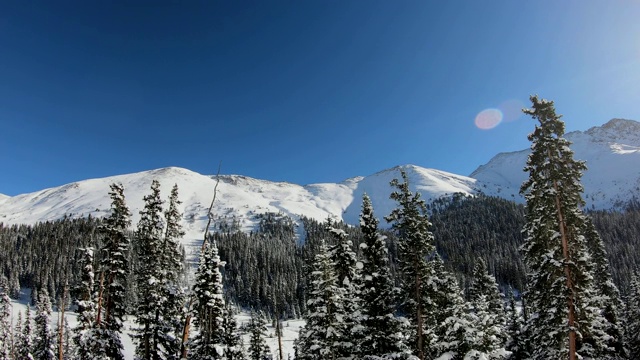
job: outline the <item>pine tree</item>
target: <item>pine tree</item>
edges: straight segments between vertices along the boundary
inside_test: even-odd
[[[138,302],[136,310],[136,321],[139,326],[134,337],[137,341],[136,352],[137,356],[143,360],[154,360],[163,359],[168,356],[161,347],[162,328],[159,326],[162,300],[162,267],[161,258],[162,242],[164,226],[162,219],[162,202],[160,198],[160,183],[153,179],[151,187],[151,194],[144,197],[145,206],[140,212],[141,217],[137,227],[136,239],[139,243],[139,268],[136,276],[138,287]]]
[[[11,310],[11,301],[7,293],[6,284],[0,284],[0,358],[5,359],[9,359],[10,357],[12,346]]]
[[[625,343],[626,344],[630,360],[640,360],[640,276],[637,272],[633,277],[630,286],[627,300],[625,316],[626,320]]]
[[[474,314],[477,319],[476,329],[481,332],[477,350],[488,355],[496,354],[500,352],[504,352],[504,346],[507,340],[506,331],[506,317],[504,311],[504,302],[496,281],[494,277],[488,274],[486,264],[483,259],[477,259],[473,272],[473,277],[469,293],[469,295]]]
[[[271,354],[268,346],[264,338],[266,329],[266,324],[261,315],[254,312],[252,312],[248,330],[250,334],[250,337],[248,351],[248,359],[253,360],[271,360]]]
[[[13,331],[12,352],[12,358],[16,359],[19,352],[19,348],[23,341],[22,336],[23,338],[22,323],[22,312],[18,310],[18,313]]]
[[[43,288],[39,291],[38,300],[36,306],[35,329],[33,344],[33,358],[40,360],[55,360],[55,339],[50,326],[50,319],[52,311],[52,308],[47,289]]]
[[[62,344],[61,343],[57,341],[55,345],[56,349],[55,350],[55,354],[60,354],[60,346],[62,345],[62,348],[63,359],[67,360],[72,359],[76,359],[73,356],[74,347],[73,346],[70,334],[71,332],[66,316],[63,319],[63,333]],[[57,334],[60,330],[60,325],[59,323],[56,329]]]
[[[120,336],[126,312],[125,299],[129,267],[127,254],[129,250],[129,241],[126,232],[131,224],[130,213],[125,201],[123,185],[114,183],[110,185],[111,212],[99,229],[105,236],[105,244],[101,251],[103,255],[100,265],[100,270],[104,277],[105,282],[102,302],[103,302],[101,318],[101,322],[96,324],[96,334],[102,340],[105,353],[110,359],[124,360],[123,347]]]
[[[393,191],[389,198],[398,202],[399,207],[393,210],[391,214],[384,218],[392,224],[392,228],[398,233],[398,266],[401,274],[402,292],[408,297],[405,303],[405,310],[410,317],[413,327],[413,334],[415,334],[415,340],[411,345],[414,352],[421,360],[425,359],[425,333],[424,318],[426,310],[424,300],[425,285],[424,281],[429,271],[428,258],[432,256],[435,251],[433,243],[433,236],[429,229],[431,225],[428,219],[425,202],[421,198],[420,193],[413,194],[410,190],[407,173],[401,168],[402,183],[397,179],[391,180],[391,186],[398,190]]]
[[[216,244],[212,241],[206,243],[200,258],[200,263],[195,275],[194,294],[195,299],[194,306],[194,324],[199,331],[193,341],[190,352],[190,358],[207,360],[222,359],[224,354],[223,337],[224,332],[223,321],[225,310],[225,304],[223,296],[223,279],[219,268],[224,265],[219,256]]]
[[[244,349],[242,345],[242,340],[237,328],[237,323],[234,317],[234,312],[232,307],[228,304],[226,305],[222,323],[223,333],[223,344],[225,351],[226,360],[245,360],[245,356]]]
[[[81,280],[76,289],[77,298],[75,299],[77,318],[77,325],[73,330],[73,334],[72,339],[75,346],[75,358],[82,360],[87,360],[92,358],[92,348],[95,341],[91,338],[94,334],[93,327],[96,315],[95,304],[92,297],[94,285],[94,271],[93,267],[94,255],[93,248],[84,248],[78,250],[82,253],[79,261],[82,271]]]
[[[623,334],[619,311],[622,305],[619,291],[613,281],[606,251],[602,240],[593,223],[589,218],[585,218],[585,233],[588,250],[591,255],[593,270],[592,269],[594,287],[597,295],[593,299],[594,305],[601,313],[601,318],[604,322],[602,325],[606,334],[606,343],[600,354],[603,358],[618,359],[626,357],[623,341]]]
[[[573,159],[573,153],[569,147],[570,143],[564,137],[564,124],[555,113],[553,102],[532,97],[533,108],[523,110],[540,122],[528,138],[532,142],[531,151],[525,169],[529,174],[529,179],[523,183],[521,190],[527,201],[526,223],[523,232],[526,238],[523,250],[528,270],[528,284],[527,301],[532,313],[527,325],[531,336],[530,343],[535,344],[531,355],[535,359],[558,359],[568,357],[572,360],[579,356],[602,357],[602,349],[606,345],[599,328],[598,309],[593,306],[594,291],[592,286],[591,261],[586,245],[584,230],[585,220],[580,208],[584,203],[581,197],[582,187],[579,181],[586,167],[584,163]]]
[[[181,203],[178,198],[178,187],[174,184],[169,199],[169,206],[165,213],[166,228],[161,251],[161,284],[162,302],[160,306],[161,312],[160,317],[161,321],[158,325],[162,335],[159,340],[162,347],[170,354],[178,354],[180,351],[180,338],[182,329],[181,322],[183,315],[183,305],[185,301],[184,292],[180,285],[180,277],[183,271],[182,267],[184,258],[181,250],[179,241],[185,234],[180,223],[182,215],[179,211],[178,207]]]
[[[357,270],[358,262],[355,253],[352,248],[352,242],[348,237],[345,231],[341,229],[335,228],[328,224],[327,230],[333,236],[336,241],[336,245],[330,249],[330,257],[335,267],[335,271],[337,279],[337,286],[340,293],[341,304],[338,308],[343,312],[335,316],[343,319],[343,323],[340,327],[345,330],[338,344],[339,348],[337,357],[343,359],[348,359],[359,356],[360,352],[360,343],[363,339],[361,319],[360,298],[361,278],[358,268]]]
[[[508,338],[505,348],[507,351],[511,353],[509,359],[514,360],[522,360],[527,358],[526,346],[524,344],[523,323],[523,319],[516,305],[516,301],[512,289],[508,294],[508,310],[506,331]]]
[[[17,345],[16,357],[19,359],[32,360],[34,359],[33,350],[34,350],[33,337],[34,336],[31,315],[30,307],[28,304],[25,313],[24,321],[24,325],[22,329],[22,335],[20,336],[20,340]]]
[[[394,317],[395,305],[395,296],[394,287],[389,268],[389,257],[384,238],[378,231],[378,221],[374,215],[373,208],[370,198],[364,193],[360,222],[360,227],[363,234],[363,241],[360,246],[363,257],[362,280],[361,299],[363,318],[363,339],[360,347],[362,356],[397,356],[407,351],[399,320]]]
[[[425,278],[425,285],[422,302],[425,304],[426,310],[424,314],[425,332],[425,354],[427,358],[462,359],[475,359],[489,354],[482,354],[479,345],[479,332],[476,326],[477,318],[468,312],[468,306],[463,297],[462,292],[454,276],[446,271],[440,256],[436,253],[429,263],[427,276]]]
[[[341,292],[337,284],[337,277],[335,273],[335,266],[331,259],[328,248],[323,241],[312,265],[312,269],[307,282],[307,311],[304,316],[306,323],[299,333],[299,337],[296,341],[296,359],[311,360],[338,359],[340,347],[339,343],[344,331],[342,320],[338,317],[342,313],[340,296]]]

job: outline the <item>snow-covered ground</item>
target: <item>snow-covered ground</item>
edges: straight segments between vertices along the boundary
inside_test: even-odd
[[[282,339],[283,359],[288,359],[290,354],[292,359],[294,354],[293,343],[297,337],[300,329],[304,324],[304,320],[299,319],[288,320],[283,322],[283,334]],[[135,350],[135,344],[130,336],[131,330],[135,327],[134,318],[130,316],[127,320],[124,325],[125,330],[121,337],[124,349],[125,359],[133,359]],[[22,313],[24,323],[24,315],[27,305],[30,301],[30,289],[23,289],[20,299],[16,300],[12,300],[12,324],[15,324],[19,312]],[[265,339],[271,350],[274,359],[278,359],[278,351],[279,349],[278,340],[275,334],[275,329],[271,323],[267,323],[267,330]],[[250,313],[243,311],[235,317],[239,327],[249,324],[250,318]],[[65,315],[71,329],[77,325],[77,314],[66,310]],[[60,314],[55,307],[51,317],[51,328],[56,329],[59,319]],[[249,334],[243,334],[243,340],[246,348],[249,343]],[[31,312],[32,320],[35,315],[35,307],[31,307]]]

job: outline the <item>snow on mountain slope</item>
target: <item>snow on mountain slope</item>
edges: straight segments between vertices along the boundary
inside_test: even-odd
[[[0,193],[0,203],[1,203],[7,199],[10,198],[8,195],[5,195]]]
[[[388,198],[393,190],[390,186],[390,181],[396,178],[400,179],[400,169],[404,170],[408,176],[411,192],[420,192],[424,200],[428,202],[435,199],[455,193],[463,193],[467,195],[477,193],[475,186],[475,180],[471,178],[433,169],[428,169],[413,165],[404,165],[382,171],[364,178],[359,181],[353,193],[354,200],[345,210],[342,217],[348,223],[358,225],[363,193],[367,194],[371,199],[376,216],[381,220],[380,225],[386,228],[386,222],[381,218],[388,215],[398,205],[392,200]]]
[[[65,216],[80,217],[86,216],[101,217],[106,216],[110,208],[109,185],[118,182],[124,184],[126,201],[133,215],[132,222],[134,227],[139,219],[139,212],[143,206],[143,197],[149,193],[152,180],[159,180],[161,187],[161,194],[166,200],[173,185],[177,184],[179,188],[179,197],[182,202],[183,224],[187,233],[184,240],[187,246],[200,243],[207,220],[206,216],[216,182],[215,176],[202,175],[186,169],[172,167],[130,174],[81,181],[28,194],[24,194],[8,198],[0,202],[0,221],[6,224],[27,223],[59,219]],[[284,182],[273,182],[237,175],[221,175],[213,211],[217,222],[235,223],[244,231],[253,229],[257,222],[257,214],[268,212],[282,213],[296,219],[301,215],[321,220],[329,217],[357,225],[362,195],[366,191],[371,197],[379,217],[387,215],[395,205],[388,197],[392,190],[388,183],[394,178],[400,178],[399,166],[367,177],[352,178],[339,183],[312,184],[303,186]],[[432,199],[455,192],[473,193],[473,179],[431,169],[426,169],[411,165],[405,165],[413,191],[421,191],[426,200]]]
[[[632,120],[614,119],[601,126],[592,128],[584,132],[577,131],[566,134],[566,138],[572,142],[571,148],[574,152],[574,158],[585,161],[588,168],[581,180],[585,190],[584,195],[588,208],[605,209],[618,207],[634,197],[640,197],[640,123]],[[528,175],[523,170],[530,150],[524,150],[516,152],[498,154],[485,165],[481,166],[472,173],[470,177],[477,179],[479,188],[485,193],[523,202],[523,198],[519,194],[519,188]]]

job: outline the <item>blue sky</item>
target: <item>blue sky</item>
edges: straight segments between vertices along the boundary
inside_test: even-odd
[[[497,153],[528,148],[527,136],[535,122],[508,110],[527,104],[532,93],[554,100],[570,131],[585,130],[615,117],[640,119],[640,1],[308,1],[2,1],[0,10],[0,193],[14,195],[85,179],[173,166],[185,167],[201,173],[214,173],[220,160],[223,172],[294,183],[335,182],[406,163],[467,175]],[[492,129],[479,129],[474,122],[479,112],[492,108],[504,109],[504,120]]]

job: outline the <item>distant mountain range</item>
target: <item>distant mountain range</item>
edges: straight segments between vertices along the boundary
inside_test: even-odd
[[[217,196],[213,211],[218,221],[234,222],[243,230],[252,230],[257,220],[257,214],[268,212],[280,212],[296,219],[301,215],[321,220],[330,217],[357,225],[363,192],[371,197],[378,218],[387,215],[396,205],[389,199],[391,179],[400,177],[399,169],[404,169],[408,174],[412,191],[419,191],[427,201],[455,193],[472,194],[483,193],[523,202],[518,190],[527,175],[523,170],[529,150],[499,154],[466,177],[438,170],[409,165],[402,165],[367,176],[350,178],[340,183],[325,183],[306,185],[261,180],[239,175],[221,175]],[[0,194],[0,222],[7,224],[26,223],[58,219],[66,215],[75,217],[86,216],[103,217],[109,212],[108,185],[116,181],[124,184],[126,200],[133,214],[133,225],[139,220],[138,212],[143,206],[143,196],[149,193],[151,181],[156,178],[161,184],[162,195],[167,198],[173,184],[178,184],[188,241],[201,238],[216,181],[215,176],[204,175],[182,168],[172,167],[130,174],[80,181],[58,187],[10,197]],[[572,144],[576,159],[585,160],[589,169],[584,175],[585,199],[589,208],[606,209],[618,207],[634,197],[640,197],[640,123],[630,120],[614,119],[601,126],[584,131],[565,134]]]

